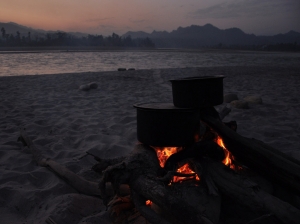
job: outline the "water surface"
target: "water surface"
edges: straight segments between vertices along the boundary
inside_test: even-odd
[[[0,76],[25,75],[54,74],[62,73],[110,71],[115,71],[120,67],[125,68],[146,69],[169,68],[200,67],[225,66],[262,65],[268,66],[277,65],[300,65],[300,53],[263,52],[239,51],[198,51],[162,50],[156,51],[114,51],[92,52],[21,52],[0,53]]]

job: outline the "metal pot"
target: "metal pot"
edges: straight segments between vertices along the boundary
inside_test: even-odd
[[[134,106],[137,110],[137,137],[139,142],[153,146],[169,147],[176,146],[185,146],[194,143],[194,138],[197,131],[199,127],[199,111],[196,109],[191,109],[185,108],[185,109],[174,107],[174,105],[170,103],[146,103],[142,104],[135,104]]]
[[[198,77],[193,77],[171,80],[170,80],[172,84],[173,102],[176,107],[185,108],[201,108],[215,106],[223,103],[223,80],[224,76],[200,76]]]

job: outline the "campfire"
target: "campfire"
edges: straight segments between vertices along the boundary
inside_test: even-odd
[[[293,205],[263,190],[243,172],[258,171],[267,164],[274,169],[265,170],[267,180],[272,181],[275,168],[278,179],[273,183],[284,182],[287,190],[298,196],[300,191],[294,186],[300,184],[295,177],[300,175],[292,169],[300,170],[300,165],[293,164],[291,159],[283,166],[294,166],[290,171],[280,166],[286,157],[278,156],[279,152],[252,139],[245,138],[235,133],[236,127],[232,129],[232,123],[223,123],[220,119],[212,116],[203,110],[201,114],[203,124],[207,125],[207,130],[199,140],[188,146],[176,147],[154,147],[141,143],[137,144],[131,155],[113,163],[117,163],[103,171],[103,177],[100,183],[100,188],[103,193],[104,200],[108,205],[111,199],[106,192],[106,183],[111,182],[115,191],[115,197],[121,197],[119,189],[121,183],[127,183],[130,188],[130,197],[133,203],[128,209],[134,209],[151,223],[218,223],[222,220],[232,223],[247,223],[256,220],[261,223],[298,223],[300,216],[300,211]],[[260,158],[266,153],[273,153],[274,164]],[[127,215],[121,219],[130,220],[134,214],[127,211]],[[109,207],[113,210],[119,210],[119,204]],[[284,171],[291,179],[283,178]],[[94,167],[95,171],[102,172],[104,168],[98,169]],[[255,166],[254,164],[251,157],[255,158]],[[252,149],[254,143],[257,150]],[[242,170],[240,164],[244,165]],[[288,182],[293,181],[294,185]]]
[[[224,77],[200,78],[203,92],[199,92],[198,80],[194,78],[182,80],[184,85],[191,81],[193,86],[183,87],[179,86],[177,81],[172,82],[177,85],[173,89],[174,105],[166,104],[144,104],[134,105],[137,109],[137,137],[139,141],[129,156],[112,159],[102,159],[93,155],[98,162],[92,169],[102,175],[98,187],[93,183],[83,180],[50,159],[43,158],[25,132],[21,129],[21,140],[30,148],[38,165],[47,166],[64,177],[70,182],[74,182],[73,187],[80,192],[101,197],[113,216],[115,223],[134,223],[134,219],[140,217],[151,223],[202,223],[207,224],[230,223],[252,224],[265,223],[280,224],[278,223],[295,224],[299,223],[300,217],[300,162],[267,145],[260,141],[243,137],[237,133],[237,125],[235,121],[223,122],[223,118],[231,111],[225,107],[218,113],[213,106],[221,103],[223,95],[223,87],[220,82]],[[263,188],[251,179],[254,174],[262,179],[274,188],[278,188],[290,197],[283,197]],[[183,98],[178,88],[189,98],[194,97],[185,90],[194,89],[201,97],[196,96],[195,99],[189,100],[195,107],[187,104],[188,100]],[[213,91],[215,81],[218,87],[218,91]],[[200,133],[200,127],[204,127],[205,131]],[[190,108],[181,108],[182,105]]]
[[[178,176],[174,176],[172,180],[173,183],[180,182],[186,180],[194,179],[199,181],[200,177],[193,170],[188,163],[186,163],[182,165],[175,171],[178,173]],[[170,156],[183,150],[183,147],[154,147],[152,148],[156,151],[159,162],[161,168],[164,168],[166,162]],[[241,169],[241,167],[237,166],[233,163],[234,159],[233,155],[230,152],[226,147],[221,137],[216,134],[216,136],[214,140],[224,151],[224,158],[222,161],[223,164],[229,167],[234,170]],[[183,174],[182,176],[179,174]]]

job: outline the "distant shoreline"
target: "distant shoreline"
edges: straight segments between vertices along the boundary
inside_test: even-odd
[[[170,51],[177,52],[220,52],[246,52],[265,53],[269,53],[284,52],[282,51],[268,51],[256,50],[234,49],[229,49],[201,48],[194,49],[186,48],[143,48],[115,47],[111,47],[79,46],[50,46],[52,47],[46,46],[48,47],[0,47],[0,54],[5,54],[28,53],[42,53],[49,52],[53,53],[68,52],[97,52],[118,51],[122,52],[127,51],[138,51],[136,52],[142,51],[149,52],[153,51],[170,52]],[[291,52],[289,51],[283,51],[286,52]]]
[[[85,52],[106,51],[142,51],[146,50],[147,51],[152,50],[156,50],[157,49],[149,48],[129,48],[113,47],[109,47],[81,46],[52,46],[50,47],[0,47],[0,54],[7,53],[30,53],[51,52]]]

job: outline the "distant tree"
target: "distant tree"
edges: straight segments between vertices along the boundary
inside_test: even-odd
[[[27,36],[22,36],[18,30],[15,35],[11,34],[7,34],[4,28],[2,26],[1,32],[3,38],[0,38],[0,45],[3,46],[93,46],[116,47],[145,47],[149,48],[154,47],[153,43],[149,38],[145,38],[133,39],[129,36],[123,38],[114,32],[111,36],[105,37],[101,35],[90,35],[80,38],[69,34],[64,32],[48,33],[45,35],[40,35],[36,34],[32,37],[30,32],[27,33]]]
[[[135,44],[130,35],[128,36],[127,37],[123,39],[123,45],[127,47],[134,47],[135,45]]]
[[[122,46],[122,41],[120,36],[114,33],[113,33],[110,40],[111,40],[112,47],[113,46]]]
[[[10,33],[9,37],[9,41],[12,42],[14,42],[15,38],[12,33],[11,35]]]
[[[15,32],[17,33],[16,37],[16,41],[19,45],[21,41],[21,36],[19,31]]]
[[[2,37],[5,38],[6,38],[6,32],[3,26],[1,29]]]
[[[151,39],[147,37],[148,38],[140,38],[136,39],[137,45],[137,47],[141,47],[144,48],[142,47],[150,48],[154,48],[155,46],[155,45],[151,40]]]
[[[93,46],[103,46],[104,44],[104,39],[102,35],[88,35],[87,39],[88,45]]]

